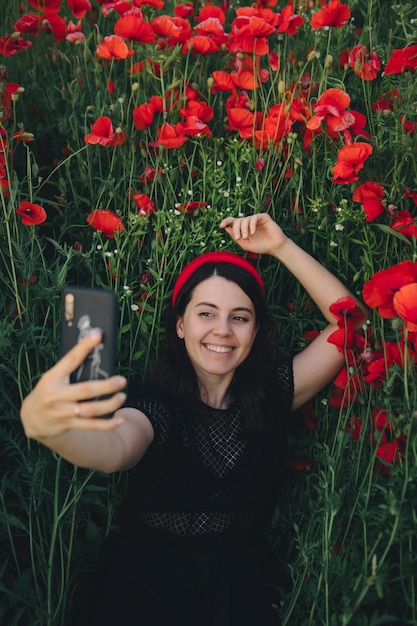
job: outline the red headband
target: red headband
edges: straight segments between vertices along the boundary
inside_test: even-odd
[[[172,296],[172,305],[173,307],[181,290],[185,284],[198,268],[208,263],[229,263],[242,268],[251,274],[255,278],[261,289],[264,296],[265,294],[265,287],[262,279],[259,273],[249,261],[235,253],[224,251],[216,251],[203,254],[199,256],[186,265],[179,275],[174,285]]]

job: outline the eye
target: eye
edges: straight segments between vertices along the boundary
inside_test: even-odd
[[[233,318],[234,321],[241,322],[247,322],[250,320],[247,317],[239,315],[235,315]]]
[[[212,313],[208,311],[202,311],[197,315],[204,317],[211,317],[212,315]]]

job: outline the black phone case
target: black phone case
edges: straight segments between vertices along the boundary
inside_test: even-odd
[[[69,285],[64,288],[62,298],[61,345],[62,355],[67,352],[95,328],[100,329],[102,336],[102,342],[92,351],[81,365],[72,373],[71,378],[72,383],[88,380],[104,379],[114,375],[116,371],[116,337],[118,321],[118,299],[116,293],[110,290],[78,287]]]

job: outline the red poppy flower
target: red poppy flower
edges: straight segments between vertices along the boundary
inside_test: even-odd
[[[187,214],[193,214],[199,209],[205,207],[209,203],[202,201],[191,201],[181,204],[176,204],[175,207],[178,210]]]
[[[394,219],[391,224],[391,228],[399,232],[406,237],[410,239],[414,237],[417,238],[417,226],[415,220],[412,215],[408,210],[402,210],[397,212]]]
[[[364,129],[366,125],[367,121],[365,115],[357,111],[351,110],[350,112],[354,118],[354,122],[349,128],[350,131],[356,135],[360,135],[364,137],[369,139],[371,135],[366,131]]]
[[[355,74],[363,80],[370,81],[376,78],[381,68],[381,64],[378,55],[374,52],[368,52],[366,48],[362,43],[353,48],[348,57],[348,64]]]
[[[259,157],[256,162],[255,166],[257,171],[260,172],[264,169],[265,165],[265,160],[263,157]]]
[[[231,50],[238,52],[247,52],[251,54],[261,56],[269,54],[268,36],[275,32],[275,28],[264,19],[255,15],[248,17],[236,18],[232,25],[233,32]]]
[[[414,44],[402,49],[395,49],[389,58],[385,68],[385,75],[396,74],[404,72],[407,70],[413,70],[417,68],[417,44]]]
[[[303,335],[304,339],[309,343],[315,340],[321,333],[319,330],[307,330],[309,331],[305,331]]]
[[[350,296],[346,296],[341,298],[340,298],[335,302],[330,305],[329,309],[333,316],[336,318],[338,326],[343,328],[347,325],[351,325],[355,328],[365,317],[363,310],[358,305],[355,299]]]
[[[155,111],[153,106],[149,103],[143,103],[133,109],[133,122],[135,127],[139,130],[144,130],[152,124],[154,120]]]
[[[277,32],[281,33],[285,33],[289,35],[295,35],[297,30],[304,22],[304,18],[298,14],[294,14],[293,6],[290,3],[288,6],[284,7],[280,14],[279,12],[276,19],[276,23],[278,27]]]
[[[350,420],[349,427],[349,431],[348,431],[351,435],[352,439],[355,441],[359,440],[361,432],[362,427],[361,423],[357,417],[356,416],[352,416]]]
[[[160,167],[157,169],[149,167],[145,167],[143,173],[140,177],[142,184],[146,186],[149,182],[156,181],[160,181],[161,176],[163,175],[164,171],[162,167]]]
[[[132,5],[129,1],[125,0],[114,0],[111,2],[105,2],[102,6],[102,13],[104,17],[108,17],[113,10],[121,15],[128,12],[132,10]],[[142,13],[139,8],[136,8],[136,13],[142,17]]]
[[[404,192],[404,197],[407,198],[411,198],[416,206],[417,206],[417,192],[415,191],[411,191],[408,187]]]
[[[254,132],[254,136],[257,149],[266,149],[271,141],[279,145],[279,143],[285,135],[287,137],[292,128],[293,123],[289,116],[285,104],[278,104],[273,106],[269,109],[267,114],[262,121],[261,128]]]
[[[379,97],[376,102],[372,103],[371,107],[374,112],[387,110],[392,111],[400,105],[401,99],[401,95],[399,91],[395,88],[387,91]]]
[[[12,56],[29,48],[32,46],[32,42],[24,40],[21,36],[14,37],[16,36],[7,35],[0,38],[0,55],[8,57]]]
[[[402,342],[385,342],[384,347],[384,354],[377,358],[368,365],[365,381],[369,383],[374,388],[381,386],[386,379],[389,372],[393,365],[397,365],[399,368],[403,368],[406,359],[408,364],[414,364],[416,360],[416,353],[410,345],[406,345]]]
[[[157,140],[152,141],[149,145],[152,147],[155,147],[160,145],[167,149],[173,149],[177,148],[181,146],[187,141],[187,137],[182,134],[178,132],[175,126],[166,122],[157,130]]]
[[[402,287],[408,284],[417,282],[417,262],[405,260],[387,269],[380,270],[374,274],[368,282],[364,284],[362,295],[366,304],[372,308],[378,308],[379,315],[384,318],[390,319],[396,316],[396,312],[393,306],[393,298],[396,292]]]
[[[417,332],[417,283],[410,283],[402,287],[394,294],[393,301],[393,306],[394,310],[405,322],[407,330],[413,332]]]
[[[178,122],[175,127],[177,133],[184,135],[193,136],[202,135],[206,136],[210,136],[211,132],[207,125],[196,117],[194,116],[187,117],[185,122]]]
[[[212,72],[212,78],[210,78],[210,90],[213,95],[217,92],[226,92],[230,91],[235,93],[236,91],[235,85],[231,76],[228,72],[221,70]]]
[[[394,440],[379,444],[376,451],[376,457],[385,463],[391,464],[396,462],[400,460],[405,454],[406,443],[407,439],[405,434],[395,438]]]
[[[21,216],[22,220],[22,224],[27,226],[36,225],[43,223],[47,218],[47,214],[44,208],[41,206],[28,201],[21,201],[19,205],[15,210],[16,213]]]
[[[99,144],[103,146],[117,146],[123,144],[126,140],[126,135],[125,131],[118,131],[114,129],[111,119],[106,116],[101,116],[92,124],[92,133],[84,136],[85,143],[90,144]]]
[[[0,179],[0,185],[1,191],[5,197],[6,197],[10,196],[10,192],[9,188],[10,186],[10,182],[7,178],[4,178]]]
[[[378,407],[372,410],[372,425],[373,429],[383,433],[385,430],[390,431],[392,430],[391,422],[387,412],[383,407]]]
[[[200,14],[193,19],[197,22],[203,22],[210,18],[214,18],[218,20],[222,26],[226,21],[226,17],[224,12],[221,8],[214,5],[209,4],[202,7],[199,13]]]
[[[135,50],[130,50],[124,40],[120,36],[116,35],[105,36],[102,43],[98,44],[96,51],[97,56],[109,60],[121,60],[133,55]]]
[[[213,108],[206,103],[202,101],[196,100],[190,100],[187,104],[187,108],[182,108],[178,111],[180,115],[185,118],[191,117],[195,117],[202,121],[206,123],[212,120],[214,116],[214,112]]]
[[[133,0],[133,6],[136,7],[147,6],[151,6],[157,9],[158,10],[162,10],[165,4],[163,0]]]
[[[209,36],[201,35],[197,35],[187,39],[183,45],[181,50],[182,54],[194,53],[205,54],[209,54],[219,51],[219,46]]]
[[[126,39],[130,39],[142,43],[152,43],[155,38],[155,33],[152,28],[151,25],[138,14],[138,10],[133,9],[125,13],[124,13],[114,25],[114,33]]]
[[[352,373],[350,368],[348,366],[344,366],[333,382],[336,388],[342,391],[342,395],[338,398],[342,400],[342,406],[346,407],[350,404],[356,403],[358,399],[359,393],[362,389],[364,385],[360,371]],[[335,399],[338,394],[334,394]]]
[[[247,90],[253,90],[259,88],[259,83],[256,78],[253,71],[244,70],[237,72],[232,71],[230,75],[235,86],[240,89]]]
[[[139,210],[137,214],[141,217],[146,217],[150,215],[155,213],[155,204],[150,198],[147,194],[142,193],[138,193],[133,196],[134,201]]]
[[[89,0],[67,0],[69,8],[74,16],[78,19],[83,19],[87,13],[87,12],[92,10],[92,6]]]
[[[156,34],[165,37],[171,37],[177,40],[180,40],[181,34],[184,32],[179,23],[177,19],[173,17],[165,15],[161,15],[156,17],[151,23],[152,28]],[[191,27],[189,30],[189,37],[192,33]]]
[[[68,22],[66,40],[73,43],[80,41],[85,41],[85,36],[82,32],[82,23],[80,19],[75,25],[72,21]]]
[[[184,2],[182,3],[176,4],[174,8],[174,14],[179,17],[184,18],[190,17],[190,16],[194,15],[194,4],[191,2]]]
[[[39,16],[35,14],[27,13],[18,19],[14,26],[14,30],[20,33],[37,33],[39,28]]]
[[[170,48],[178,44],[184,44],[187,40],[193,36],[193,31],[189,21],[183,18],[175,16],[162,15],[155,18],[151,23],[151,25],[155,32],[157,34],[168,38],[167,42],[168,48]]]
[[[358,172],[363,168],[365,160],[369,157],[373,150],[370,144],[362,142],[357,142],[355,143],[341,148],[338,153],[338,161],[332,169],[334,175],[333,178],[333,182],[340,184],[344,184],[354,182],[359,179]]]
[[[284,7],[280,13],[278,13],[276,21],[278,27],[277,29],[277,33],[285,33],[288,35],[294,35],[297,33],[297,29],[304,24],[304,19],[301,15],[297,15],[294,11],[293,5],[289,4],[288,6]]]
[[[366,221],[368,222],[372,221],[384,213],[385,208],[381,201],[384,196],[384,189],[378,184],[374,182],[365,182],[357,187],[353,193],[352,198],[354,201],[362,204],[366,217]]]
[[[59,43],[63,42],[66,38],[67,30],[67,25],[65,20],[60,16],[56,14],[47,12],[41,22],[41,28],[47,33],[52,34],[55,41]]]
[[[354,115],[345,109],[349,106],[351,100],[349,95],[341,89],[335,88],[330,88],[324,92],[313,106],[314,114],[306,125],[308,129],[313,130],[319,129],[323,119],[332,133],[336,133],[344,130],[350,127],[355,121]]]
[[[324,27],[329,27],[340,28],[344,27],[351,14],[348,6],[339,2],[339,0],[331,0],[328,4],[323,6],[319,11],[313,14],[310,24],[313,29],[320,29]]]
[[[198,35],[203,35],[212,38],[215,43],[219,47],[226,42],[226,36],[222,25],[220,21],[217,17],[210,17],[203,21],[195,27],[195,30]]]
[[[228,109],[228,126],[230,130],[239,130],[245,128],[249,129],[251,134],[254,128],[254,124],[255,114],[251,111],[244,108],[236,108],[238,107]]]
[[[95,209],[87,216],[87,223],[96,230],[103,232],[103,234],[109,238],[114,238],[116,232],[124,231],[125,229],[121,217],[109,210],[99,209]]]
[[[406,116],[402,115],[401,114],[400,119],[400,120],[406,133],[408,133],[412,136],[414,136],[416,132],[417,126],[417,122],[414,122],[407,120]]]

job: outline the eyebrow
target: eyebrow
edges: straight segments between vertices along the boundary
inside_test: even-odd
[[[195,305],[195,309],[196,308],[200,306],[207,306],[218,310],[218,306],[212,303],[204,301],[200,302],[199,302]],[[254,312],[253,310],[247,307],[241,306],[237,306],[239,307],[234,307],[231,312],[244,311],[253,314]]]

